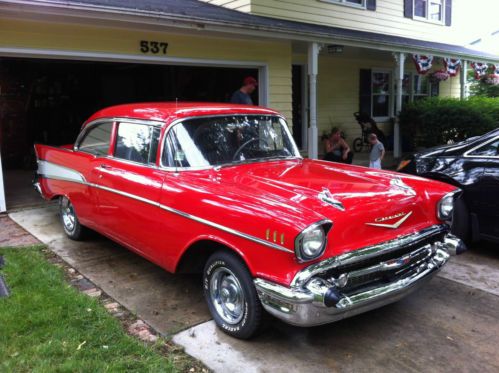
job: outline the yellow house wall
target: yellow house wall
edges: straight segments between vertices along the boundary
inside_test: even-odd
[[[169,42],[168,57],[200,59],[201,64],[203,59],[254,62],[267,64],[268,68],[269,92],[269,106],[279,111],[291,120],[292,116],[291,73],[291,43],[286,41],[279,42],[267,41],[242,40],[208,37],[204,35],[194,36],[177,34],[165,32],[154,32],[142,30],[98,27],[94,26],[14,20],[0,18],[0,47],[42,49],[68,51],[122,54],[144,56],[139,50],[139,40],[153,40]]]
[[[404,0],[377,0],[376,12],[356,7],[339,4],[325,0],[241,0],[237,1],[217,0],[202,0],[218,5],[258,15],[304,22],[399,36],[431,41],[465,45],[494,29],[497,25],[497,17],[491,0],[453,0],[452,11],[452,23],[450,27],[443,25],[421,20],[415,20],[404,17]]]

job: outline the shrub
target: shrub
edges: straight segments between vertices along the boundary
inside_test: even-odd
[[[411,148],[418,147],[429,147],[443,144],[453,141],[461,141],[469,137],[480,135],[499,127],[499,98],[472,97],[466,100],[434,97],[407,104],[400,114],[400,120],[402,135],[405,141]]]

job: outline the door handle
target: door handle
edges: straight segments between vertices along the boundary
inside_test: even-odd
[[[105,164],[102,164],[101,163],[100,168],[105,169],[111,169],[111,166]]]

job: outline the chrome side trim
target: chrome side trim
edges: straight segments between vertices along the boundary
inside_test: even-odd
[[[50,162],[42,160],[38,160],[38,169],[37,171],[38,175],[48,178],[55,179],[80,183],[84,184],[86,181],[83,175],[77,171],[73,169]]]
[[[353,263],[391,252],[409,244],[416,244],[428,238],[438,234],[448,232],[449,228],[445,225],[434,225],[415,233],[400,237],[399,238],[363,248],[334,257],[329,258],[317,263],[310,265],[296,274],[291,283],[291,287],[300,288],[311,278],[316,275],[339,266]]]
[[[166,211],[217,229],[231,234],[257,243],[280,251],[293,254],[294,251],[282,246],[239,231],[234,229],[199,217],[173,208],[145,198],[129,193],[97,184],[87,182],[81,174],[76,171],[45,161],[39,161],[55,166],[54,170],[59,168],[63,169],[70,170],[82,178],[71,177],[65,177],[44,173],[46,174],[37,173],[42,177],[50,179],[74,182],[110,192],[148,204],[152,205]]]

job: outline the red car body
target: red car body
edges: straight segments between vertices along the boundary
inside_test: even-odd
[[[439,269],[447,260],[446,253],[460,247],[460,242],[448,235],[447,224],[438,215],[439,203],[444,196],[453,194],[456,188],[443,183],[391,172],[296,157],[255,161],[202,169],[188,169],[163,167],[160,160],[167,132],[176,123],[193,118],[251,115],[280,117],[279,113],[268,109],[228,104],[145,103],[117,106],[99,111],[82,126],[82,134],[92,124],[107,121],[112,123],[108,153],[99,156],[78,150],[78,143],[60,147],[35,145],[39,165],[37,187],[45,199],[64,197],[71,202],[81,225],[95,230],[171,272],[194,269],[197,257],[206,260],[203,247],[224,247],[242,260],[253,278],[261,301],[267,311],[291,323],[299,325],[313,325],[335,320],[398,299],[399,294],[406,294],[397,287],[394,298],[378,299],[349,313],[334,312],[336,316],[313,317],[293,315],[287,308],[300,312],[298,297],[312,290],[304,288],[313,276],[319,276],[357,253],[372,254],[391,252],[410,242],[420,242],[419,248],[427,244],[439,258],[433,265]],[[154,123],[159,133],[159,146],[153,164],[144,165],[115,158],[117,125],[121,122]],[[321,256],[306,262],[296,255],[296,241],[302,231],[320,221],[328,222],[327,243]],[[316,284],[323,297],[332,282]],[[395,258],[384,257],[379,263],[391,263]],[[409,261],[402,253],[395,260]],[[420,282],[419,278],[411,282],[411,287]]]

